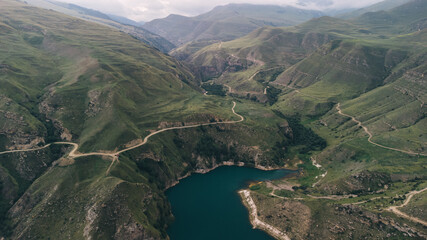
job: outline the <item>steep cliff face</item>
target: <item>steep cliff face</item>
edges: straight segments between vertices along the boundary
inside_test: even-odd
[[[35,237],[46,238],[58,236],[73,239],[96,239],[101,238],[118,239],[129,238],[133,239],[144,238],[163,239],[159,231],[154,230],[149,226],[165,216],[157,213],[158,209],[157,204],[163,204],[158,195],[161,193],[152,190],[148,183],[133,184],[116,178],[105,178],[105,171],[110,163],[104,160],[95,158],[83,158],[76,161],[73,165],[66,167],[56,167],[49,170],[33,184],[8,212],[14,227],[12,238],[30,238]],[[145,217],[150,212],[157,218]],[[84,172],[83,168],[91,168]],[[164,211],[169,214],[167,207]],[[161,229],[161,224],[156,227]]]
[[[45,139],[47,132],[45,126],[26,109],[18,104],[10,98],[9,98],[4,95],[0,95],[0,122],[4,123],[0,129],[0,151],[7,150],[22,149],[31,148],[38,145],[42,145],[45,143]]]

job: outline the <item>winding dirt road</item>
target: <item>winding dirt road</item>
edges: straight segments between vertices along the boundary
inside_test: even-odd
[[[229,93],[233,93],[233,89],[231,88],[232,87],[226,84],[223,84],[223,86],[227,87],[229,92]]]
[[[410,216],[405,213],[404,213],[397,209],[400,208],[401,208],[409,204],[409,203],[414,195],[421,193],[427,190],[427,188],[424,188],[424,189],[417,191],[413,191],[409,193],[406,195],[406,199],[403,204],[402,204],[398,206],[392,206],[386,209],[388,211],[390,211],[401,217],[402,217],[411,221],[419,223],[427,227],[427,222],[418,218]]]
[[[362,127],[365,132],[369,136],[368,141],[372,144],[385,149],[396,151],[408,154],[410,155],[427,156],[427,154],[411,152],[412,151],[407,151],[400,149],[389,147],[382,145],[377,143],[372,140],[373,136],[373,135],[366,126],[363,125],[362,122],[361,122],[354,117],[350,115],[343,113],[340,107],[340,103],[338,103],[336,107],[337,110],[340,115],[350,118],[360,127]]]
[[[427,188],[416,191],[412,191],[406,194],[406,199],[401,205],[395,206],[391,206],[383,210],[392,212],[401,217],[413,222],[415,222],[427,227],[427,222],[423,220],[409,215],[399,210],[401,208],[407,206],[415,195],[427,191]],[[325,199],[337,201],[339,200],[351,198],[358,197],[357,195],[349,195],[339,196],[335,195],[323,196],[315,196],[309,194],[305,195],[310,198],[317,199]],[[343,205],[359,205],[371,201],[385,197],[379,195],[378,197],[374,197],[363,201],[345,204]],[[275,197],[282,199],[289,200],[304,200],[304,198],[289,198],[276,195],[273,190],[269,195]],[[243,192],[248,190],[244,190],[239,193],[243,194]],[[389,196],[385,198],[390,198]]]
[[[113,156],[113,160],[108,169],[107,170],[106,174],[108,174],[110,170],[113,165],[118,159],[118,155],[119,155],[124,152],[129,151],[144,145],[148,142],[149,138],[160,133],[167,131],[181,129],[194,128],[202,126],[214,125],[225,124],[235,124],[244,121],[244,117],[241,115],[235,112],[236,102],[233,101],[233,105],[232,110],[233,114],[239,117],[241,119],[240,120],[233,121],[217,122],[198,124],[185,126],[175,127],[165,128],[154,132],[150,134],[145,137],[142,143],[136,145],[122,150],[112,154]],[[106,155],[102,154],[100,154],[104,156]]]
[[[185,126],[165,128],[151,133],[144,138],[142,142],[138,144],[124,149],[116,152],[108,153],[102,152],[80,153],[78,151],[79,146],[77,143],[67,142],[57,142],[45,145],[45,146],[37,148],[25,150],[15,150],[0,152],[0,155],[4,154],[21,152],[25,152],[41,150],[47,148],[53,144],[66,145],[72,145],[73,149],[68,153],[68,157],[75,158],[91,156],[102,156],[111,157],[113,160],[108,169],[107,170],[106,174],[108,174],[111,168],[116,161],[118,161],[118,156],[122,153],[132,150],[141,146],[145,145],[151,137],[160,133],[167,131],[181,129],[194,128],[202,126],[214,125],[225,124],[235,124],[244,121],[244,117],[241,115],[235,112],[236,102],[233,101],[233,105],[232,109],[231,109],[234,115],[238,116],[241,120],[219,122],[215,122],[199,124]]]
[[[48,144],[46,145],[38,148],[23,150],[12,150],[8,151],[0,152],[0,156],[1,155],[12,153],[23,152],[35,151],[44,149],[52,145],[53,144]]]

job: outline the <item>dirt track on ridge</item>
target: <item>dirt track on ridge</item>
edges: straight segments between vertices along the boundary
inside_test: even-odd
[[[35,151],[45,149],[53,144],[64,145],[72,145],[73,149],[68,153],[68,157],[73,158],[85,157],[90,156],[102,156],[111,157],[113,160],[105,173],[108,174],[116,161],[117,161],[120,154],[134,149],[139,147],[145,145],[151,137],[160,133],[167,131],[181,129],[194,128],[202,126],[214,125],[225,124],[235,124],[244,121],[244,117],[241,115],[235,112],[236,102],[233,101],[233,105],[232,109],[231,109],[234,115],[238,116],[241,120],[219,122],[215,122],[198,124],[185,126],[165,128],[151,133],[144,138],[142,142],[138,144],[124,149],[119,151],[110,153],[104,152],[100,152],[80,153],[78,152],[79,144],[70,142],[59,142],[51,143],[41,147],[32,149],[22,150],[15,150],[0,152],[0,155],[11,153]]]

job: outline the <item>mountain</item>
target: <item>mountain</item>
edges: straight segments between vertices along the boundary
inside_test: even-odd
[[[231,41],[214,44],[204,48],[191,55],[185,59],[192,67],[194,73],[204,81],[212,80],[230,86],[234,95],[245,96],[251,98],[255,98],[262,102],[270,101],[265,93],[268,82],[273,80],[285,70],[291,67],[311,54],[320,47],[334,39],[342,37],[344,31],[360,34],[357,26],[349,22],[341,21],[328,17],[322,17],[320,18],[311,20],[298,26],[277,28],[273,27],[264,27],[256,30],[244,37]],[[175,49],[173,54],[176,55],[179,49]]]
[[[112,20],[108,15],[96,10],[86,8],[79,6],[75,4],[68,3],[56,2],[51,1],[50,3],[66,8],[70,10],[75,11],[82,15],[89,16],[97,18],[99,18],[107,20]]]
[[[372,12],[387,11],[407,3],[411,1],[412,0],[386,0],[369,6],[349,12],[344,13],[336,15],[335,17],[345,19],[351,19],[359,17],[366,13]]]
[[[299,66],[305,64],[307,68],[314,70],[314,65],[326,70],[325,65],[319,65],[318,62],[329,62],[326,58],[314,60],[314,51],[324,51],[320,47],[335,39],[346,40],[346,46],[355,45],[350,43],[356,39],[364,40],[359,43],[367,46],[364,51],[368,51],[373,43],[377,49],[387,39],[391,39],[399,34],[404,34],[424,30],[425,13],[427,9],[425,1],[416,0],[385,12],[367,13],[358,18],[348,21],[330,17],[322,17],[314,19],[293,27],[284,27],[278,28],[266,27],[256,30],[244,37],[232,41],[213,44],[193,53],[186,50],[187,46],[175,49],[171,54],[179,59],[189,62],[194,72],[204,81],[214,80],[214,82],[225,84],[233,89],[233,94],[255,98],[262,102],[268,101],[268,97],[264,93],[268,84],[265,78],[276,78],[280,75],[294,74],[290,81],[295,85],[296,72],[300,72]],[[311,72],[306,76],[319,76],[320,72]],[[349,47],[346,51],[361,51]],[[372,76],[382,76],[377,71]],[[340,47],[341,41],[334,42]],[[280,79],[290,78],[289,76],[278,78]],[[391,49],[387,46],[383,46],[384,49]],[[362,86],[359,81],[358,87]],[[308,62],[311,57],[313,61]]]
[[[354,20],[355,22],[365,26],[367,26],[377,33],[381,33],[385,35],[388,33],[403,34],[410,33],[416,31],[420,31],[427,27],[427,21],[425,12],[427,11],[427,2],[423,0],[414,0],[399,6],[388,11],[384,11],[373,13],[366,13],[359,17]]]
[[[317,11],[306,10],[290,7],[284,7],[265,5],[235,4],[231,4],[224,6],[220,6],[215,8],[209,12],[195,17],[186,17],[178,15],[171,15],[166,18],[154,20],[143,25],[144,28],[165,38],[178,46],[192,42],[191,46],[200,45],[205,46],[214,41],[227,41],[241,37],[260,27],[267,26],[291,26],[322,15],[322,13]]]
[[[127,33],[133,36],[143,42],[156,48],[165,53],[166,53],[175,48],[175,45],[170,42],[162,37],[158,35],[148,31],[140,27],[141,24],[132,21],[125,18],[112,15],[108,15],[98,11],[86,8],[73,4],[66,3],[49,0],[29,0],[25,2],[31,5],[59,12],[75,17],[109,26],[119,30]]]
[[[286,31],[281,28],[264,27],[256,30],[250,34],[242,38],[228,42],[219,43],[206,47],[192,55],[187,60],[192,67],[194,73],[204,81],[212,80],[217,83],[225,84],[231,87],[234,95],[247,96],[250,98],[256,98],[263,102],[268,101],[268,95],[264,94],[265,86],[263,79],[267,78],[271,75],[276,75],[280,73],[285,69],[292,66],[306,57],[319,47],[333,39],[334,35],[315,32],[308,32]]]

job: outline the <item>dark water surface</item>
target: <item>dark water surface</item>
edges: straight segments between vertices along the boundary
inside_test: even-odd
[[[274,238],[259,230],[252,229],[249,219],[249,213],[242,203],[237,191],[248,186],[248,181],[260,181],[278,179],[283,177],[292,172],[287,170],[264,171],[252,168],[229,166],[225,166],[216,169],[206,174],[195,174],[183,180],[176,186],[168,190],[166,194],[171,204],[175,220],[167,230],[171,240],[234,240],[238,239],[251,240],[270,240]]]

